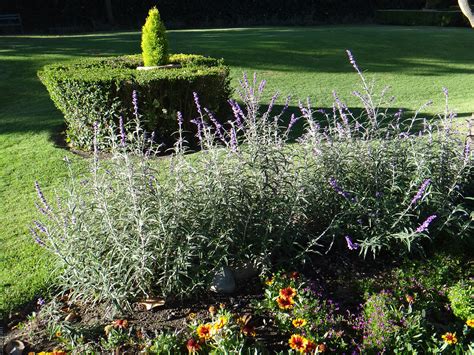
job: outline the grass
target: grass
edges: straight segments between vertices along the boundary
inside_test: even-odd
[[[303,98],[309,95],[317,108],[327,108],[332,103],[331,92],[335,88],[351,107],[361,106],[349,94],[357,85],[357,78],[347,60],[344,50],[351,48],[361,67],[383,84],[392,84],[392,92],[398,99],[394,106],[414,110],[431,98],[436,103],[427,110],[428,115],[443,109],[441,86],[450,88],[450,102],[461,116],[469,116],[474,110],[474,59],[471,45],[474,40],[474,31],[466,29],[399,27],[334,27],[307,28],[257,28],[247,29],[170,31],[171,51],[204,54],[224,58],[231,67],[234,84],[244,71],[251,73],[255,71],[269,82],[269,94],[278,89],[284,95],[290,94]],[[130,54],[139,52],[139,32],[65,36],[17,36],[0,37],[0,185],[0,315],[40,295],[48,284],[51,267],[46,254],[30,240],[28,226],[34,217],[34,181],[39,180],[47,195],[59,188],[66,173],[62,159],[66,154],[78,165],[83,161],[55,144],[62,129],[62,116],[54,107],[45,89],[36,77],[36,71],[45,64],[84,56]]]

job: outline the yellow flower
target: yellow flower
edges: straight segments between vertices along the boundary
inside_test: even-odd
[[[297,351],[304,352],[306,347],[308,340],[300,335],[296,334],[294,334],[290,337],[289,341],[289,345],[292,349]]]
[[[455,333],[448,332],[443,335],[442,334],[442,339],[443,339],[445,343],[452,345],[456,344],[458,340],[457,341],[456,333]]]
[[[188,314],[188,319],[191,320],[195,319],[197,315],[195,314],[197,313],[192,312]]]
[[[267,286],[271,286],[274,282],[274,281],[273,277],[269,278],[265,281],[265,283]]]
[[[304,319],[299,318],[292,320],[292,323],[294,327],[299,328],[304,327],[307,323],[308,322]]]
[[[61,337],[62,334],[61,331],[56,331],[55,334],[56,337]]]
[[[474,327],[474,319],[469,319],[466,321],[466,325],[470,327]]]
[[[207,340],[211,338],[212,338],[213,334],[214,333],[212,324],[206,323],[208,324],[202,324],[198,326],[197,331],[197,335],[202,339]]]
[[[228,322],[228,318],[224,316],[220,316],[214,325],[215,329],[222,329]]]

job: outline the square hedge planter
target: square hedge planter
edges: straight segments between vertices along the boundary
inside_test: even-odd
[[[231,93],[228,67],[224,66],[222,60],[196,55],[174,54],[170,58],[168,67],[149,70],[137,70],[143,63],[140,55],[100,58],[89,58],[68,63],[47,65],[38,72],[38,76],[48,90],[52,99],[57,107],[64,115],[67,128],[66,132],[68,145],[76,149],[91,150],[94,136],[94,123],[98,123],[98,145],[105,150],[108,143],[103,137],[107,135],[109,127],[113,124],[117,125],[120,117],[126,122],[135,118],[132,94],[135,89],[137,94],[140,123],[147,132],[155,132],[157,141],[168,147],[174,142],[173,133],[177,131],[177,110],[183,114],[183,126],[189,141],[193,143],[195,127],[189,122],[198,116],[193,99],[193,92],[198,93],[202,105],[222,117],[226,116],[227,101]]]

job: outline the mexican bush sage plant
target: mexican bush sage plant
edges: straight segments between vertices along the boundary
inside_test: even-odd
[[[216,270],[225,265],[235,268],[249,263],[263,272],[276,263],[304,262],[313,253],[338,248],[346,252],[376,255],[381,252],[400,252],[422,247],[422,240],[452,233],[458,239],[471,231],[470,209],[464,196],[472,187],[472,154],[462,135],[454,127],[455,115],[448,110],[436,122],[420,118],[418,112],[406,119],[402,112],[394,112],[381,108],[387,103],[386,90],[377,95],[372,84],[364,78],[351,53],[349,59],[361,77],[362,88],[352,93],[361,100],[364,110],[360,115],[353,114],[335,92],[332,113],[314,109],[309,101],[297,103],[301,116],[293,113],[285,125],[284,116],[292,98],[286,98],[282,112],[274,112],[278,94],[274,95],[266,108],[260,105],[266,82],[243,77],[238,91],[241,103],[229,100],[233,116],[224,126],[207,108],[201,106],[198,94],[193,94],[198,116],[193,120],[200,146],[200,153],[189,154],[179,113],[175,145],[167,159],[154,159],[159,148],[152,136],[140,129],[138,109],[136,122],[111,128],[109,138],[112,148],[109,155],[102,157],[96,143],[88,176],[77,176],[73,165],[68,163],[71,175],[66,191],[54,207],[45,197],[37,184],[39,217],[31,229],[36,241],[55,255],[60,269],[60,284],[84,302],[104,302],[111,308],[127,308],[135,299],[152,296],[191,297],[208,288]],[[304,132],[295,142],[289,138],[296,124],[304,125]]]

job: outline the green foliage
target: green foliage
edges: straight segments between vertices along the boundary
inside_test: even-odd
[[[452,311],[457,317],[465,321],[469,319],[474,319],[474,281],[471,280],[465,281],[460,281],[450,288],[448,292],[448,297]]]
[[[156,7],[150,9],[145,24],[142,29],[142,38],[141,43],[143,60],[145,66],[157,66],[166,64],[168,60],[168,41],[165,27],[160,17],[160,13]]]
[[[254,303],[254,307],[259,313],[269,312],[281,332],[289,338],[293,334],[304,334],[305,338],[315,345],[322,344],[331,348],[336,348],[340,350],[347,350],[349,341],[342,330],[342,325],[344,321],[343,317],[335,312],[339,309],[332,300],[326,300],[315,289],[311,289],[308,284],[306,279],[295,272],[291,273],[285,273],[279,272],[264,281],[266,286],[264,290],[264,298]],[[290,290],[294,295],[286,299],[291,299],[290,303],[281,303],[285,299],[284,295]]]
[[[412,10],[378,10],[376,13],[376,22],[383,24],[398,25],[421,26],[448,26],[465,27],[469,26],[469,22],[460,11],[434,11]]]
[[[148,349],[149,354],[176,354],[181,353],[183,348],[182,339],[176,334],[162,332],[152,340],[152,345]]]
[[[112,121],[118,122],[118,117],[123,117],[125,122],[135,117],[135,109],[132,102],[132,94],[135,89],[138,97],[139,115],[147,118],[141,123],[148,132],[154,131],[158,140],[166,144],[171,142],[171,136],[177,129],[176,111],[183,113],[185,131],[192,132],[195,128],[189,121],[198,114],[193,106],[193,92],[198,92],[204,106],[217,113],[221,112],[230,94],[229,81],[229,69],[223,65],[221,60],[195,55],[176,54],[170,56],[169,63],[180,64],[180,68],[154,70],[137,72],[136,67],[141,64],[141,56],[132,56],[85,59],[66,64],[55,64],[44,67],[38,74],[41,80],[47,88],[54,103],[64,113],[67,129],[67,139],[71,146],[85,150],[91,149],[93,137],[93,123],[98,122],[98,142],[101,147],[108,145],[104,138]],[[192,142],[192,134],[188,139]]]

